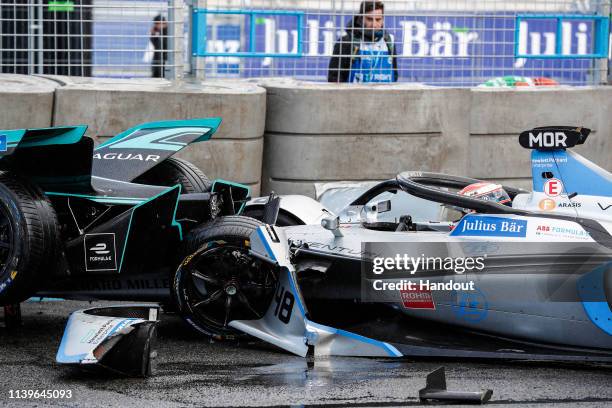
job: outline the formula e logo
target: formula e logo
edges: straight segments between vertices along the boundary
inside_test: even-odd
[[[99,255],[104,255],[109,253],[110,251],[105,249],[107,248],[106,244],[102,243],[99,243],[89,249]]]
[[[535,147],[562,148],[568,148],[566,141],[568,137],[562,132],[538,132],[536,136],[533,132],[529,132],[529,146],[533,148]]]
[[[84,247],[86,271],[112,271],[117,270],[116,261],[116,256],[115,233],[99,233],[97,234],[85,234]]]

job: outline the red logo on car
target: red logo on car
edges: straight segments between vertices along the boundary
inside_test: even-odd
[[[401,290],[400,293],[402,301],[404,308],[409,309],[436,309],[432,294],[430,290],[412,289],[414,290]]]
[[[556,197],[562,194],[563,190],[563,185],[561,181],[557,179],[553,178],[554,179],[547,180],[544,185],[544,192],[547,196],[552,197]]]

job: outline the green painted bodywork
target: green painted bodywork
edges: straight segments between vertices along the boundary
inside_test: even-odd
[[[18,129],[12,130],[0,130],[0,134],[7,135],[7,148],[22,148],[46,146],[50,145],[73,144],[79,142],[87,130],[87,125],[79,125],[77,126],[51,127],[47,128]]]
[[[144,123],[131,128],[117,135],[98,146],[96,150],[117,142],[122,139],[132,134],[137,131],[144,129],[166,128],[183,127],[206,127],[212,129],[207,133],[194,141],[199,142],[209,140],[221,124],[221,118],[213,117],[214,118],[197,119],[183,120],[163,121]]]
[[[7,148],[25,148],[78,143],[84,135],[87,129],[87,125],[77,125],[75,126],[65,126],[42,128],[19,129],[7,130],[0,130],[0,134],[6,135],[7,139]],[[208,141],[217,130],[221,123],[222,119],[217,117],[209,118],[182,120],[160,121],[141,124],[124,131],[98,146],[95,150],[116,142],[139,130],[146,129],[162,128],[185,127],[204,127],[212,129],[204,135],[195,140],[195,142]]]

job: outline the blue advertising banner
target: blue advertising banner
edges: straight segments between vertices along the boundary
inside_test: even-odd
[[[508,75],[547,77],[576,85],[592,83],[594,58],[580,58],[580,55],[592,55],[608,45],[606,36],[603,45],[599,26],[592,16],[575,16],[561,21],[558,16],[531,18],[522,15],[517,28],[517,19],[515,14],[496,14],[484,16],[446,15],[391,16],[385,17],[385,27],[393,37],[399,59],[400,81],[405,81],[453,85],[460,82],[464,85],[477,85],[490,78]],[[216,25],[209,17],[205,37],[200,30],[194,30],[194,44],[206,37],[206,51],[218,56],[208,58],[208,69],[219,75],[250,77],[267,76],[290,76],[308,79],[324,80],[335,41],[340,37],[351,18],[346,16],[305,12],[303,25],[299,34],[295,16],[268,16],[263,11],[254,19],[244,19],[242,25],[225,23]],[[293,54],[294,57],[237,58],[237,53],[245,52],[244,44],[251,44],[251,51],[263,54]],[[252,29],[249,25],[252,20],[255,25]],[[245,40],[250,34],[256,37]],[[518,58],[514,55],[521,55],[527,58]],[[302,50],[297,46],[301,40]],[[218,55],[227,52],[227,57]]]

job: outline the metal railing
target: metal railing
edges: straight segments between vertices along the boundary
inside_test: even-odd
[[[513,0],[386,0],[384,4],[384,50],[394,49],[396,62],[396,78],[400,81],[452,86],[473,86],[481,84],[525,84],[556,83],[578,85],[603,83],[607,80],[610,1],[594,0]],[[193,74],[205,78],[286,76],[306,80],[324,81],[337,79],[338,75],[329,78],[330,61],[334,55],[340,59],[339,71],[346,70],[346,75],[339,75],[344,80],[349,79],[356,60],[365,58],[352,53],[368,42],[353,35],[357,30],[352,25],[359,16],[360,0],[261,0],[223,1],[202,0],[194,2],[191,14],[196,22],[192,30]],[[201,15],[206,15],[206,25],[196,24]]]
[[[186,73],[201,78],[291,77],[304,80],[327,81],[335,46],[339,76],[355,80],[354,61],[367,62],[371,54],[363,56],[365,42],[346,35],[357,32],[351,24],[359,14],[360,0],[0,0],[0,72],[117,77],[139,77],[162,76],[173,79],[180,78]],[[610,0],[385,0],[384,5],[384,39],[379,48],[394,52],[394,79],[405,82],[455,86],[550,83],[585,85],[604,83],[608,77]]]
[[[120,77],[146,77],[153,76],[175,78],[183,74],[184,6],[181,0],[159,1],[80,0],[0,0],[1,11],[0,18],[0,70],[5,73]]]

